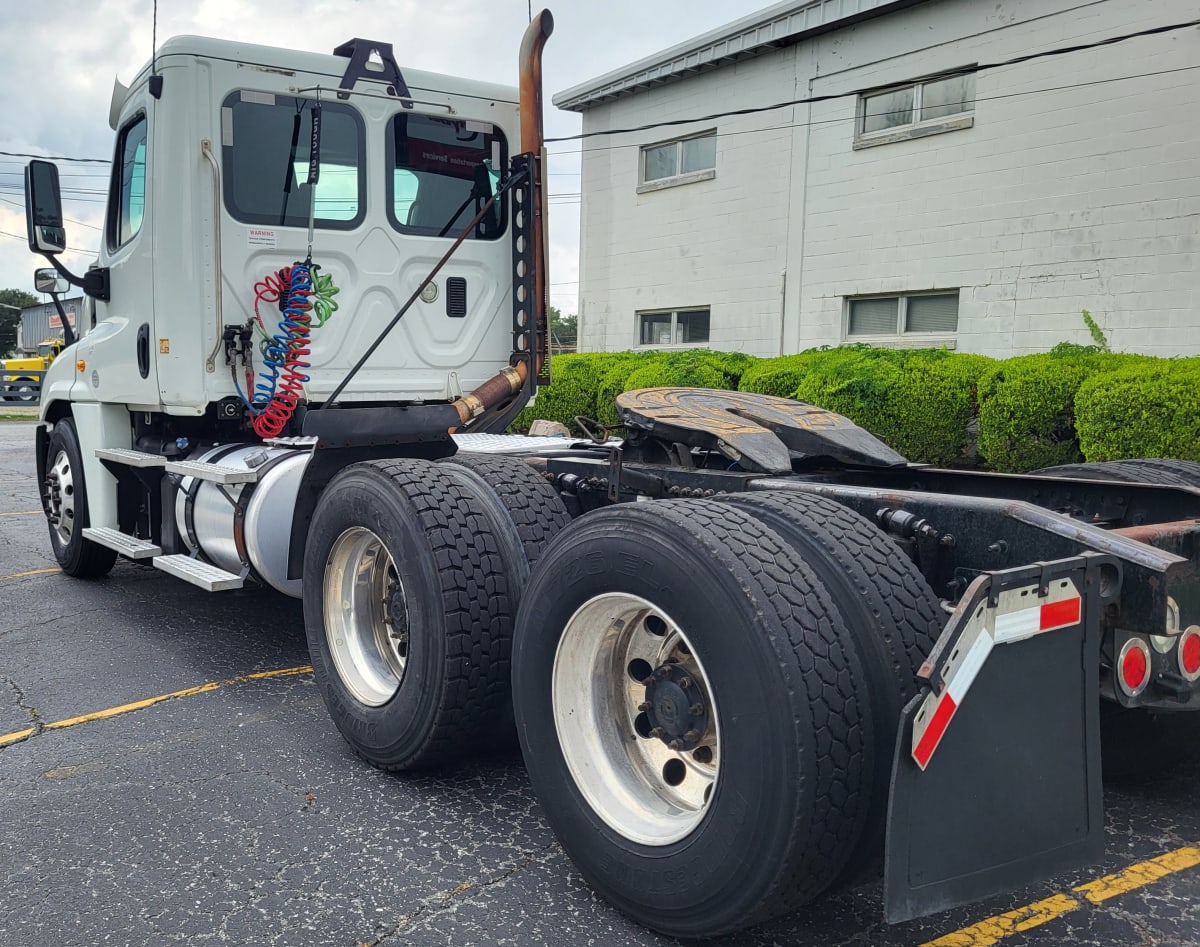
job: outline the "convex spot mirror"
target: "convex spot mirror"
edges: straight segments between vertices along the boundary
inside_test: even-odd
[[[63,294],[69,292],[70,284],[66,279],[58,275],[56,270],[49,267],[35,269],[34,274],[34,284],[36,292],[48,294]]]
[[[25,172],[25,198],[28,240],[31,251],[47,254],[61,253],[66,247],[58,172],[55,165],[47,161],[33,160],[28,165]]]

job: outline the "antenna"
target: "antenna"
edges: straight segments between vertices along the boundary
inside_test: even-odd
[[[152,70],[149,82],[149,92],[156,100],[161,98],[163,83],[163,78],[157,74],[156,63],[156,48],[157,6],[158,0],[153,0],[152,31]]]

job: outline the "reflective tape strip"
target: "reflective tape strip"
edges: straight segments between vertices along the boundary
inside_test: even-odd
[[[1004,614],[997,614],[994,619],[994,637],[997,644],[1009,643],[1022,640],[1040,633],[1074,625],[1079,623],[1081,614],[1081,597],[1076,596],[1036,607],[1026,608]]]
[[[915,743],[913,755],[919,766],[924,769],[945,732],[957,708],[962,702],[967,691],[977,676],[993,647],[992,637],[983,628],[948,681],[944,693],[938,698],[931,694],[926,699],[926,707],[931,706],[936,699],[936,706],[919,736],[914,731]]]
[[[924,770],[945,733],[950,722],[994,646],[1020,641],[1042,633],[1080,624],[1082,614],[1082,599],[1071,586],[1067,597],[1039,605],[1005,611],[992,607],[978,611],[967,624],[959,640],[964,644],[974,633],[975,639],[959,662],[956,650],[944,665],[942,671],[945,681],[945,689],[941,695],[928,694],[914,720],[912,754],[919,767]],[[1028,595],[1034,588],[1022,590],[1010,590],[1002,595],[1001,607],[1005,599],[1012,603],[1014,595]],[[1056,594],[1063,594],[1067,590],[1059,588]]]
[[[1081,619],[1081,597],[1075,597],[1043,605],[1040,609],[1040,619],[1039,632],[1044,632],[1074,625],[1079,623]]]

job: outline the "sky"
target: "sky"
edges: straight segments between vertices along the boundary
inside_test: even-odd
[[[107,124],[113,77],[128,83],[151,55],[153,0],[0,0],[0,32],[5,50],[0,65],[0,151],[110,159],[113,134]],[[528,20],[528,0],[271,0],[158,0],[157,35],[159,42],[176,34],[193,34],[322,52],[355,35],[392,43],[398,65],[516,86],[518,45]],[[580,129],[579,113],[557,111],[549,101],[554,94],[768,6],[768,0],[562,0],[551,7],[556,27],[543,55],[547,137],[576,134]],[[565,313],[577,312],[579,196],[579,143],[550,145],[551,233],[551,302]],[[63,194],[68,246],[85,251],[63,254],[62,261],[79,273],[95,255],[101,234],[107,166],[63,162],[59,166],[63,188],[90,193]],[[26,244],[22,174],[26,159],[0,155],[0,287],[33,291],[31,272],[45,260],[30,253]]]

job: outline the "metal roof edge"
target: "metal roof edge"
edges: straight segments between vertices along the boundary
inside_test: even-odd
[[[792,43],[804,37],[835,29],[900,8],[913,5],[922,0],[784,0],[769,7],[558,93],[552,97],[553,104],[562,110],[581,111],[603,100],[634,92],[638,89],[667,82],[741,58]]]

